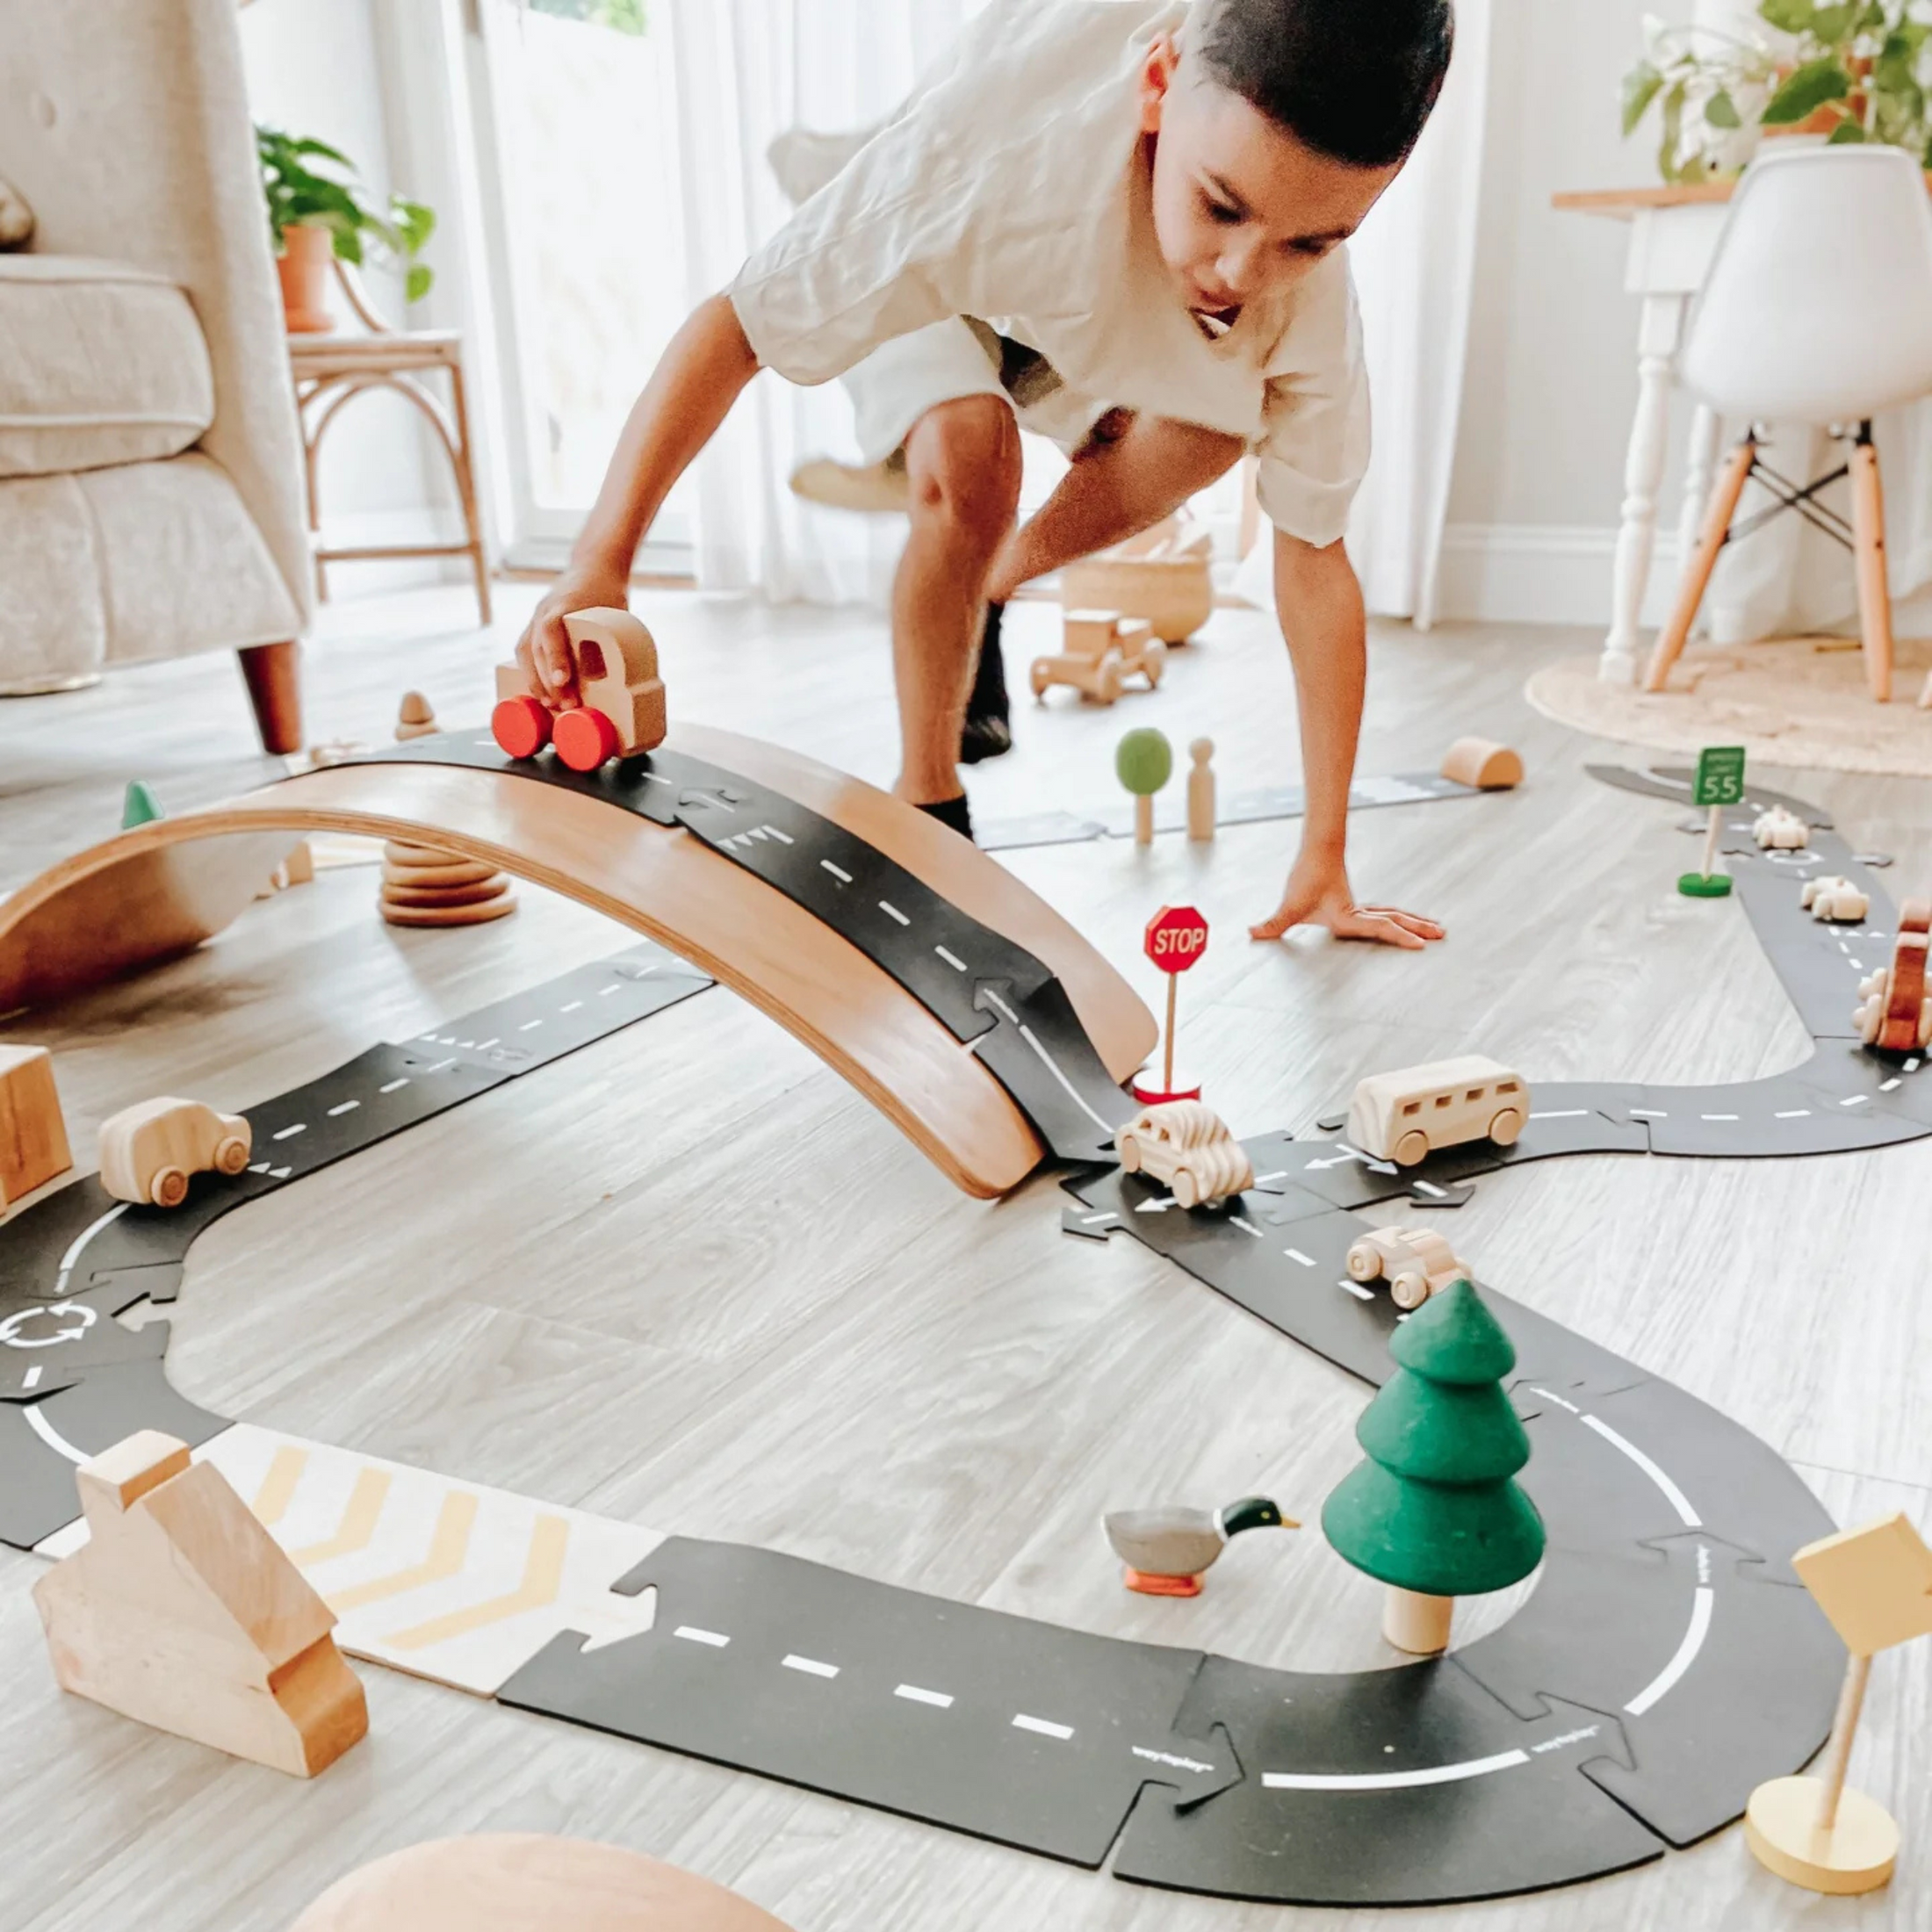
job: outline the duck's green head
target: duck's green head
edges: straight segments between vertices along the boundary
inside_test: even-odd
[[[1220,1525],[1224,1538],[1229,1538],[1247,1531],[1263,1528],[1299,1526],[1289,1523],[1276,1503],[1265,1496],[1244,1497],[1218,1511]]]

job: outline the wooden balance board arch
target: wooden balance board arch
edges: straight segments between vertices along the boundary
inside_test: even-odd
[[[1027,1115],[971,1049],[888,973],[823,920],[681,826],[659,824],[580,786],[537,782],[519,771],[436,761],[437,740],[407,747],[418,759],[338,765],[299,775],[218,805],[143,825],[62,861],[0,905],[0,1011],[56,999],[190,951],[243,912],[297,834],[328,832],[434,847],[561,893],[649,936],[741,995],[801,1040],[882,1110],[962,1190],[984,1199],[1007,1193],[1037,1166],[1045,1150]],[[1065,920],[994,861],[913,808],[800,755],[731,733],[687,725],[665,747],[753,781],[861,839],[976,922],[1033,955],[1056,976],[1114,1081],[1140,1066],[1157,1037],[1153,1017],[1126,982]]]

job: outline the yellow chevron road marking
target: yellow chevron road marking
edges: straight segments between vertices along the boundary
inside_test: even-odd
[[[347,1507],[335,1535],[322,1542],[289,1552],[293,1563],[304,1569],[365,1548],[374,1538],[393,1478],[386,1470],[366,1467],[358,1473]]]
[[[521,1583],[515,1590],[377,1640],[393,1649],[412,1651],[429,1647],[556,1602],[561,1590],[571,1525],[559,1516],[543,1515],[535,1523]]]
[[[309,1462],[309,1453],[306,1448],[285,1445],[278,1448],[258,1491],[250,1504],[251,1511],[265,1527],[272,1529],[285,1515]]]
[[[479,1501],[472,1492],[451,1491],[443,1501],[427,1560],[384,1577],[372,1579],[337,1593],[323,1592],[326,1603],[341,1617],[354,1609],[405,1593],[458,1575],[465,1566]],[[358,1478],[358,1491],[364,1478]]]

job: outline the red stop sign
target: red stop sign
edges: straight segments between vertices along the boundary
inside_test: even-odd
[[[1206,948],[1209,925],[1198,910],[1189,906],[1161,907],[1146,926],[1143,943],[1147,956],[1162,970],[1172,975],[1186,970],[1198,962]]]

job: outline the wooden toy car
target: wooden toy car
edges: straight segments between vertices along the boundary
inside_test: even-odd
[[[1467,1273],[1443,1236],[1426,1228],[1376,1229],[1358,1238],[1348,1250],[1345,1265],[1351,1280],[1365,1285],[1386,1278],[1395,1306],[1407,1311],[1419,1307],[1431,1295]]]
[[[1092,702],[1110,705],[1120,696],[1126,676],[1143,675],[1150,690],[1157,687],[1164,667],[1165,647],[1147,619],[1125,617],[1112,610],[1069,610],[1064,617],[1064,653],[1037,658],[1031,666],[1030,682],[1034,696],[1041,700],[1053,685],[1072,686]]]
[[[625,610],[598,608],[570,614],[563,621],[576,670],[581,708],[553,714],[531,691],[527,674],[515,662],[497,667],[498,702],[492,716],[492,732],[501,748],[512,758],[530,759],[553,740],[559,760],[573,770],[588,773],[613,758],[650,750],[661,743],[667,732],[666,698],[653,640],[644,624]]]
[[[1863,1042],[1883,1051],[1913,1053],[1932,1047],[1932,997],[1928,997],[1928,940],[1927,931],[1906,929],[1904,913],[1891,965],[1865,977],[1859,984],[1860,1002],[1854,1017]]]
[[[1801,890],[1801,905],[1811,912],[1814,919],[1821,921],[1857,922],[1866,918],[1870,907],[1867,895],[1849,880],[1837,876],[1822,876],[1806,881]]]
[[[222,1114],[200,1102],[163,1096],[123,1109],[101,1124],[98,1142],[100,1179],[107,1193],[120,1200],[170,1208],[182,1204],[192,1174],[211,1171],[231,1176],[241,1173],[249,1164],[252,1143],[252,1131],[246,1117]]]
[[[1515,1071],[1486,1056],[1472,1055],[1370,1077],[1358,1084],[1347,1117],[1346,1133],[1352,1145],[1371,1157],[1410,1167],[1431,1151],[1486,1137],[1506,1148],[1517,1141],[1529,1116],[1528,1086]]]
[[[1178,1100],[1147,1107],[1117,1132],[1115,1145],[1125,1172],[1143,1172],[1169,1187],[1176,1201],[1184,1208],[1216,1205],[1253,1186],[1253,1168],[1246,1152],[1214,1111],[1197,1100]]]
[[[1752,827],[1753,836],[1760,848],[1792,850],[1807,848],[1809,841],[1809,827],[1805,820],[1784,806],[1774,804],[1755,820]]]

